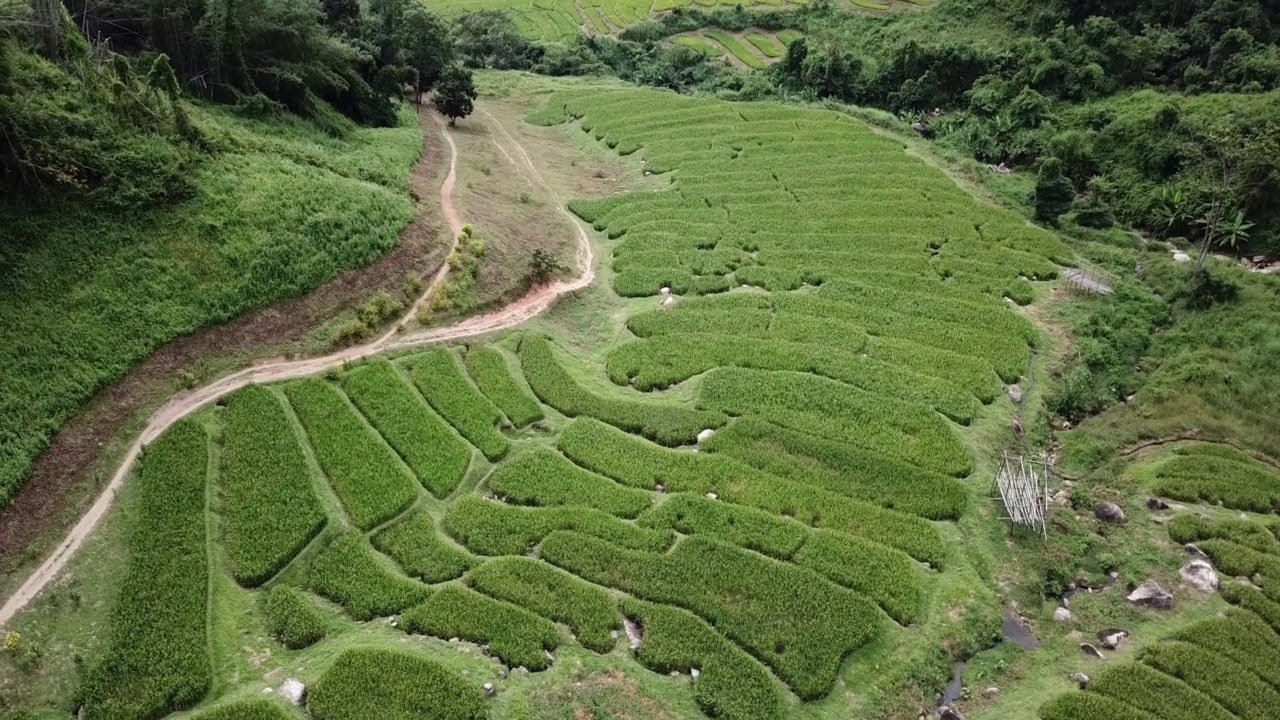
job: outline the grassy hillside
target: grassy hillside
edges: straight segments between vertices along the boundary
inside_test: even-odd
[[[144,211],[112,212],[71,201],[33,213],[27,208],[0,210],[6,237],[0,251],[0,346],[7,350],[0,357],[0,507],[6,506],[54,432],[98,390],[117,379],[164,342],[272,301],[304,293],[349,268],[367,265],[396,245],[398,231],[412,218],[413,205],[407,194],[409,169],[421,151],[422,137],[412,110],[402,109],[398,128],[362,129],[348,123],[338,138],[299,118],[252,120],[215,106],[195,107],[193,121],[216,150],[194,176],[195,194],[189,200]]]

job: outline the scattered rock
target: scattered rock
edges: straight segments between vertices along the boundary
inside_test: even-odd
[[[1104,661],[1105,657],[1099,649],[1090,643],[1081,643],[1079,646],[1082,652],[1087,655]]]
[[[1183,263],[1190,262],[1191,260],[1190,256],[1185,252],[1176,249],[1173,253],[1173,261],[1177,263]]]
[[[529,670],[524,666],[517,667],[515,672],[519,675],[526,676],[529,674]]]
[[[665,296],[669,295],[671,293],[671,289],[668,287],[662,287],[659,292],[660,295]]]
[[[1016,404],[1022,402],[1023,394],[1021,387],[1015,384],[1008,386],[1007,391],[1009,397],[1012,402]]]
[[[448,642],[452,643],[456,643],[460,641],[458,637],[452,637],[448,639]]]
[[[504,665],[500,665],[497,674],[500,679],[504,679],[508,677],[509,672],[508,668]],[[615,635],[616,637],[616,630]]]
[[[1165,610],[1172,609],[1174,596],[1153,580],[1146,580],[1125,598],[1130,602],[1139,605]]]
[[[1161,499],[1154,497],[1149,497],[1146,501],[1147,509],[1156,510],[1167,510],[1169,506]]]
[[[635,650],[640,647],[642,640],[642,632],[641,628],[628,618],[624,618],[624,631],[627,636],[629,644],[631,650]]]
[[[1054,504],[1064,507],[1068,507],[1071,503],[1069,493],[1065,490],[1060,490],[1053,494],[1052,500]]]
[[[674,297],[669,295],[661,301],[660,306],[662,308],[671,308],[674,304]]]
[[[1053,616],[1053,620],[1062,623],[1070,623],[1072,620],[1072,613],[1065,607],[1059,607],[1054,610]]]
[[[701,431],[697,434],[696,439],[699,444],[705,441],[715,435],[715,429],[708,428]]]
[[[275,691],[274,690],[273,688],[268,686],[263,689],[263,694],[270,694]]]
[[[1190,561],[1179,570],[1179,574],[1183,581],[1204,592],[1209,593],[1219,590],[1220,580],[1218,574],[1210,563],[1204,559],[1197,558]]]
[[[1081,672],[1076,672],[1071,674],[1070,679],[1075,682],[1076,682],[1080,689],[1084,690],[1090,681],[1089,676]]]
[[[1187,543],[1182,547],[1186,553],[1194,558],[1203,559],[1208,559],[1208,555],[1194,543]]]
[[[706,497],[711,500],[716,500],[719,498],[718,497],[717,493],[713,492],[708,492],[707,494],[706,492]]]
[[[544,649],[544,653],[546,657],[549,662],[554,662],[554,658],[553,654],[549,651]]]
[[[636,382],[636,379],[633,375],[632,377],[628,377],[627,381],[629,386],[634,386]]]
[[[665,492],[665,484],[659,483],[655,485],[654,489],[656,492],[663,493]]]
[[[484,683],[482,687],[484,694],[491,697],[495,695],[497,690],[493,683]]]
[[[939,716],[940,720],[964,720],[963,716],[957,711],[947,706],[944,706],[939,709]]]
[[[1129,637],[1129,633],[1126,631],[1112,628],[1103,630],[1097,633],[1099,643],[1104,649],[1113,650],[1117,649],[1121,642]]]
[[[700,675],[700,670],[697,668],[691,668],[690,673],[693,680],[697,680]]]
[[[1126,516],[1124,512],[1118,505],[1108,502],[1104,502],[1094,506],[1093,510],[1096,517],[1105,522],[1118,524],[1125,522]]]
[[[987,698],[991,698],[996,696],[999,692],[999,688],[995,686],[991,686],[984,689],[981,693],[982,697]]]
[[[1163,525],[1168,523],[1172,520],[1169,516],[1159,515],[1155,515],[1151,516],[1152,523],[1153,522],[1159,525]]]
[[[295,678],[289,678],[284,681],[279,690],[279,695],[295,706],[301,706],[305,698],[306,688],[301,681]]]

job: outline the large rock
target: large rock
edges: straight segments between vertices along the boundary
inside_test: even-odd
[[[642,629],[628,618],[624,618],[624,630],[627,637],[630,649],[634,651],[639,648],[642,642]]]
[[[1079,647],[1083,653],[1091,657],[1102,660],[1106,658],[1105,657],[1100,650],[1090,643],[1081,643]]]
[[[1093,508],[1095,516],[1102,521],[1116,524],[1125,522],[1126,516],[1124,512],[1118,505],[1108,502],[1096,504]]]
[[[1097,632],[1099,643],[1104,649],[1113,650],[1117,649],[1121,642],[1129,637],[1129,632],[1120,629],[1110,628]]]
[[[699,444],[709,439],[714,436],[716,431],[710,427],[699,432],[696,437],[696,440]]]
[[[1220,580],[1218,574],[1211,564],[1206,560],[1197,558],[1190,561],[1179,570],[1179,574],[1183,581],[1204,592],[1210,593],[1220,589]]]
[[[1057,607],[1053,613],[1053,620],[1062,623],[1070,623],[1072,619],[1072,615],[1069,609],[1065,607]]]
[[[1080,689],[1084,690],[1091,680],[1087,674],[1080,672],[1074,672],[1070,677],[1070,679],[1077,683]]]
[[[1139,605],[1165,610],[1171,609],[1173,605],[1173,595],[1166,590],[1153,580],[1147,580],[1130,593],[1126,598],[1129,602]]]
[[[1013,384],[1015,385],[1009,385],[1007,389],[1008,396],[1013,403],[1017,404],[1021,402],[1023,397],[1023,391],[1019,385]]]
[[[287,678],[279,689],[279,694],[293,705],[298,706],[302,705],[305,698],[306,688],[302,682],[295,678]]]
[[[1169,509],[1169,505],[1159,498],[1153,497],[1149,497],[1146,501],[1147,507],[1152,510],[1165,510]]]
[[[964,720],[963,716],[957,711],[947,706],[944,706],[939,709],[939,720]]]

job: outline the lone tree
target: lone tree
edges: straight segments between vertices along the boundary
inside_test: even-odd
[[[565,269],[559,262],[554,255],[542,249],[535,249],[531,258],[528,279],[530,286],[547,283],[555,273]]]
[[[1062,161],[1055,157],[1048,157],[1042,161],[1034,191],[1033,202],[1036,219],[1056,225],[1059,216],[1068,211],[1075,196],[1074,189],[1070,181],[1064,174]]]
[[[435,103],[440,112],[450,119],[449,126],[455,126],[457,118],[469,116],[474,108],[474,100],[477,94],[473,84],[472,73],[459,65],[453,65],[444,71],[440,79],[435,97]]]

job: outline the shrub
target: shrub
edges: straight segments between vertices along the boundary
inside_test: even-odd
[[[265,592],[261,601],[262,609],[268,629],[275,638],[288,649],[295,650],[307,647],[323,639],[327,632],[327,623],[323,615],[303,593],[295,588],[283,585],[276,585]]]
[[[1164,720],[1232,720],[1234,716],[1208,697],[1178,679],[1171,677],[1140,663],[1132,663],[1107,670],[1091,681],[1088,687],[1089,692],[1100,694],[1152,714]]]
[[[519,350],[524,373],[534,393],[545,403],[571,417],[582,415],[593,417],[628,431],[636,432],[664,445],[679,445],[693,442],[702,429],[720,427],[727,420],[723,414],[654,403],[603,397],[586,390],[561,366],[555,357],[549,340],[542,336],[525,336],[521,342]]]
[[[551,620],[563,623],[570,627],[581,644],[597,652],[607,653],[615,646],[612,634],[621,624],[614,602],[608,593],[545,563],[531,558],[507,557],[491,560],[469,572],[466,577],[467,584],[489,596],[521,606]]]
[[[362,529],[368,529],[387,521],[407,508],[417,497],[412,480],[401,467],[399,460],[361,420],[336,387],[322,380],[306,379],[285,386],[285,392],[309,436],[313,450],[332,487],[356,526]]]
[[[102,658],[88,670],[78,691],[83,717],[89,720],[147,720],[192,707],[205,697],[213,680],[206,631],[208,574],[205,507],[209,442],[202,427],[193,420],[181,420],[145,449],[139,459],[136,482],[141,486],[137,514],[129,542],[129,562],[118,597],[111,607],[109,641]]]
[[[603,538],[625,547],[657,551],[664,549],[671,541],[670,533],[638,527],[601,511],[575,507],[534,508],[513,506],[468,495],[454,504],[444,521],[447,532],[472,551],[484,555],[521,555],[541,541],[546,535],[557,530],[573,530]]]
[[[643,642],[635,652],[636,659],[648,669],[664,674],[674,671],[685,672],[695,668],[701,671],[693,686],[694,700],[707,716],[729,720],[773,720],[787,717],[783,690],[763,666],[696,616],[682,609],[650,603],[625,597],[621,605],[623,613],[643,629]]]
[[[963,484],[951,477],[860,447],[836,442],[750,418],[741,418],[722,429],[701,447],[707,453],[721,453],[770,473],[819,488],[933,520],[958,520],[968,505],[969,495]]]
[[[492,347],[473,345],[468,347],[465,357],[465,365],[472,379],[486,397],[505,414],[510,422],[517,427],[523,427],[544,417],[541,407],[523,388],[518,385],[502,352]]]
[[[384,566],[364,536],[355,531],[350,531],[335,538],[311,563],[308,577],[309,587],[315,592],[343,606],[350,616],[359,621],[390,615],[424,600],[431,592],[426,586],[398,575]]]
[[[902,402],[891,397],[865,392],[844,384],[802,373],[761,371],[722,366],[704,377],[698,389],[698,406],[735,415],[756,414],[778,425],[839,441],[918,464],[932,471],[962,477],[972,472],[973,464],[968,449],[944,419],[925,407]]]
[[[545,537],[539,551],[542,558],[590,581],[627,592],[643,599],[679,606],[698,614],[770,666],[803,699],[815,699],[830,690],[844,656],[872,640],[881,631],[881,615],[872,602],[809,571],[700,536],[687,537],[664,556],[626,549],[592,537],[562,530]]]
[[[496,461],[505,455],[510,443],[497,427],[503,418],[498,409],[468,381],[452,352],[446,348],[438,347],[413,357],[409,365],[414,382],[433,408],[491,461]]]
[[[379,648],[354,648],[343,652],[307,693],[307,712],[317,720],[483,720],[489,716],[483,695],[453,670],[425,657]]]
[[[395,560],[408,575],[419,578],[429,584],[444,582],[459,577],[474,565],[474,561],[468,554],[445,541],[437,532],[433,518],[425,512],[420,512],[396,524],[380,531],[372,537],[372,545]]]
[[[578,467],[553,450],[541,448],[520,455],[501,465],[485,481],[492,492],[515,504],[547,507],[564,506],[577,506],[594,508],[623,518],[633,518],[650,506],[650,495],[645,491],[620,486],[609,479]]]
[[[471,449],[422,401],[391,364],[382,360],[376,360],[345,375],[342,380],[344,389],[355,405],[417,476],[422,485],[437,498],[446,497],[456,488],[466,474],[471,458]]]
[[[227,401],[224,422],[221,477],[225,495],[225,547],[231,561],[233,577],[242,585],[253,588],[274,576],[325,526],[325,516],[316,494],[310,469],[285,408],[271,390],[251,385],[236,392]]]
[[[534,671],[549,668],[550,660],[545,652],[556,649],[561,639],[560,632],[553,623],[515,605],[493,599],[457,585],[448,585],[434,594],[424,603],[404,611],[399,625],[405,632],[431,635],[446,639],[455,637],[487,645],[489,651],[510,666],[522,666]]]
[[[1142,662],[1164,673],[1178,678],[1210,697],[1243,720],[1265,720],[1274,717],[1274,709],[1280,706],[1280,692],[1266,684],[1254,674],[1224,657],[1195,645],[1183,642],[1160,643],[1146,648],[1141,657]]]

